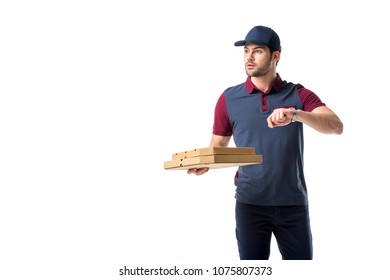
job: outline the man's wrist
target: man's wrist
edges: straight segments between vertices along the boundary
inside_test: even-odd
[[[292,112],[292,115],[291,122],[296,122],[297,112],[296,114],[296,109],[292,107],[288,109]]]

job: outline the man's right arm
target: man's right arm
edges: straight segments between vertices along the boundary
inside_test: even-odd
[[[232,136],[223,136],[212,134],[212,136],[209,147],[227,147],[229,144],[231,137]],[[193,168],[194,169],[190,169],[186,172],[189,174],[201,175],[207,172],[208,172],[209,168],[205,167],[207,168],[201,168],[197,169]]]
[[[231,137],[232,136],[224,136],[212,134],[212,137],[210,143],[210,147],[228,147]]]

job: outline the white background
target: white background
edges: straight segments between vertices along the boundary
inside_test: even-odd
[[[311,262],[283,262],[273,239],[270,261],[253,264],[274,266],[274,275],[269,279],[314,279],[319,276],[340,278],[360,276],[375,279],[389,274],[385,262],[389,248],[388,212],[389,163],[388,108],[389,20],[384,1],[172,1],[80,1],[1,1],[0,9],[0,279],[131,279],[117,273],[122,267],[197,267],[210,269],[214,266],[243,266],[251,262],[239,262],[234,230],[234,168],[214,170],[203,176],[189,176],[183,171],[165,171],[162,164],[175,152],[208,146],[211,135],[215,102],[224,89],[245,81],[242,50],[232,45],[256,25],[267,25],[275,29],[281,38],[283,51],[278,71],[283,79],[302,84],[316,93],[343,120],[345,128],[342,136],[324,135],[305,127],[305,169],[309,194],[315,259]]]

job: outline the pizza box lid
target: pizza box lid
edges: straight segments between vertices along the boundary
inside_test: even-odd
[[[176,160],[180,159],[196,157],[200,156],[215,155],[255,155],[256,152],[254,147],[244,147],[240,148],[232,147],[209,147],[207,148],[203,148],[190,150],[176,153],[175,152],[172,156],[172,160]]]
[[[186,170],[194,168],[203,168],[205,167],[213,169],[218,168],[223,168],[237,166],[249,165],[254,164],[258,164],[262,163],[262,156],[253,154],[213,154],[207,155],[179,158],[172,159],[174,160],[164,162],[164,169],[181,170]]]

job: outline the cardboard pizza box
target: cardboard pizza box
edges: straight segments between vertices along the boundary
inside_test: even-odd
[[[193,168],[202,168],[207,167],[212,169],[257,164],[262,163],[262,155],[255,155],[255,148],[202,148],[179,153],[172,154],[172,160],[164,162],[164,168],[171,170],[187,170]]]
[[[249,147],[240,148],[232,147],[210,147],[206,148],[195,149],[187,151],[186,151],[173,154],[172,157],[173,160],[202,156],[213,155],[255,155],[255,148]]]

